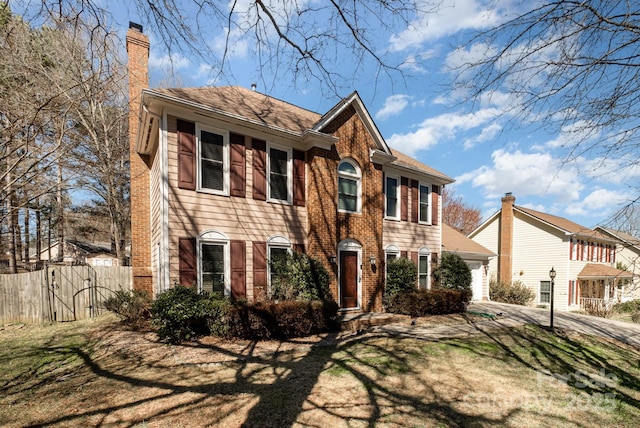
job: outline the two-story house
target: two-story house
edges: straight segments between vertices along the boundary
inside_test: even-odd
[[[586,299],[603,303],[616,300],[619,292],[618,287],[634,275],[628,272],[616,269],[616,250],[619,241],[595,230],[587,228],[567,219],[515,205],[515,197],[508,192],[502,199],[502,207],[468,236],[498,255],[490,264],[490,270],[497,273],[496,280],[506,283],[520,281],[535,292],[534,305],[547,305],[551,299],[551,283],[550,272],[552,267],[556,273],[554,281],[554,307],[560,310],[579,309]]]
[[[618,241],[616,255],[616,266],[634,274],[634,279],[623,282],[623,286],[618,288],[620,292],[619,297],[621,301],[626,301],[640,298],[640,239],[639,239],[628,233],[608,227],[597,226],[595,230]]]
[[[356,91],[322,115],[257,92],[237,86],[163,89],[148,89],[148,39],[136,25],[127,32],[131,110],[130,123],[131,147],[132,262],[135,287],[157,293],[179,283],[252,300],[267,296],[270,282],[269,259],[284,251],[301,251],[322,262],[331,274],[331,292],[342,309],[380,310],[386,261],[394,257],[410,257],[419,266],[418,281],[423,288],[431,286],[431,271],[441,252],[441,198],[443,186],[453,179],[388,147]]]

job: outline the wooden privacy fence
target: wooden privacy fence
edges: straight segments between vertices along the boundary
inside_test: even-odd
[[[58,321],[72,321],[96,316],[105,311],[102,303],[117,290],[131,290],[131,267],[103,267],[55,265],[49,264],[42,270],[24,273],[0,275],[0,323],[17,322],[40,323]]]

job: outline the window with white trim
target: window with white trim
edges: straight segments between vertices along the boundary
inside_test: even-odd
[[[420,249],[418,256],[418,285],[420,289],[424,289],[426,290],[431,288],[430,277],[430,264],[431,254],[429,250],[425,249]]]
[[[199,285],[200,291],[211,293],[217,293],[228,296],[230,293],[230,266],[229,241],[221,232],[209,231],[200,236],[199,243],[199,270],[200,278]]]
[[[430,207],[431,195],[431,186],[420,183],[419,187],[418,196],[419,223],[426,224],[431,224],[431,211]]]
[[[394,245],[389,245],[385,250],[385,280],[386,282],[387,274],[387,268],[390,262],[397,260],[400,256],[400,251],[398,247]]]
[[[399,220],[400,216],[400,206],[399,195],[400,193],[399,188],[400,182],[399,177],[387,176],[385,182],[385,212],[386,218]]]
[[[279,235],[270,238],[267,242],[268,277],[268,286],[270,292],[271,285],[275,278],[276,273],[274,271],[274,262],[286,256],[291,253],[291,244],[289,240]]]
[[[551,282],[549,281],[540,281],[539,296],[539,303],[550,303],[551,287]]]
[[[228,194],[229,184],[229,136],[227,132],[208,127],[197,125],[198,162],[199,166],[198,183],[198,189],[204,191],[220,194]]]
[[[338,167],[338,212],[357,213],[361,212],[361,175],[359,167],[351,160],[346,159],[341,161]]]
[[[268,200],[290,204],[292,200],[292,153],[291,149],[286,149],[275,146],[269,145],[268,150],[268,187]]]

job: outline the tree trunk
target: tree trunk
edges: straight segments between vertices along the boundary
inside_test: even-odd
[[[24,208],[24,228],[23,232],[24,237],[23,258],[24,263],[29,263],[30,261],[29,251],[30,247],[30,224],[29,226],[30,218],[30,212],[29,208]]]

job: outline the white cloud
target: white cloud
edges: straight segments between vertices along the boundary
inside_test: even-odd
[[[399,33],[391,36],[389,42],[391,51],[401,51],[414,46],[418,46],[425,42],[434,40],[454,34],[460,31],[472,29],[477,30],[491,28],[500,22],[502,12],[493,5],[484,5],[481,1],[471,0],[446,0],[435,5],[431,2],[422,2],[419,6],[423,11],[417,19],[410,23],[406,29]]]
[[[581,201],[568,205],[565,211],[568,215],[583,216],[588,216],[597,213],[598,215],[602,215],[602,213],[610,213],[618,210],[623,205],[629,202],[629,195],[621,191],[598,188],[593,191]]]
[[[385,103],[381,110],[376,113],[375,117],[382,120],[401,114],[402,112],[409,104],[411,97],[407,95],[392,95],[386,98]]]
[[[498,110],[489,108],[478,111],[474,113],[465,114],[451,113],[443,114],[432,118],[428,118],[418,125],[416,131],[403,134],[394,134],[386,140],[391,146],[395,147],[409,155],[414,155],[417,151],[428,149],[439,143],[454,140],[459,132],[468,131],[477,127],[483,126],[495,119],[500,112]]]
[[[481,143],[493,140],[499,132],[503,129],[501,125],[497,123],[491,123],[490,125],[485,127],[481,130],[480,134],[474,137],[466,139],[464,142],[464,149],[467,150],[472,148],[479,143]]]
[[[178,53],[175,53],[170,55],[166,54],[162,56],[157,56],[152,52],[149,57],[149,68],[157,68],[164,69],[171,68],[175,70],[185,69],[191,65],[190,60]]]
[[[559,202],[566,203],[579,200],[580,194],[584,187],[573,168],[560,168],[561,164],[548,153],[524,153],[518,150],[511,152],[500,149],[492,152],[492,165],[482,167],[456,178],[457,183],[471,182],[472,186],[482,188],[485,196],[490,199],[495,199],[507,192],[511,192],[517,196],[530,196],[546,197],[550,196]]]

